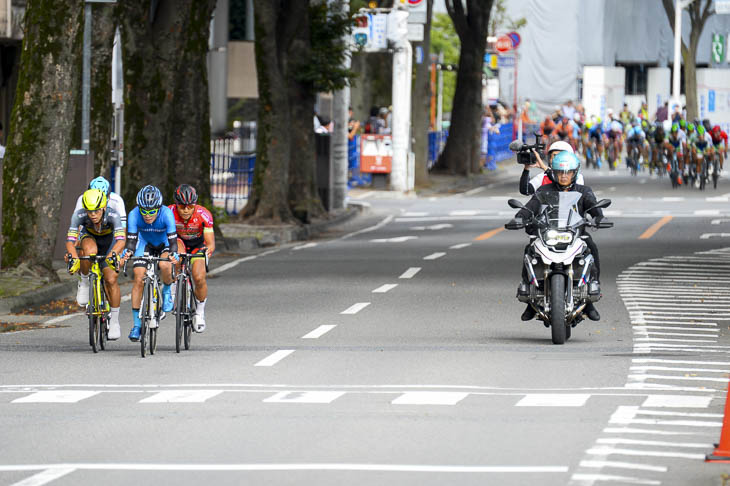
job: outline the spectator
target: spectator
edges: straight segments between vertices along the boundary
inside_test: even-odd
[[[663,105],[658,108],[655,115],[655,121],[662,122],[666,121],[668,118],[668,101],[665,101]]]
[[[381,107],[379,111],[378,124],[378,129],[377,134],[391,134],[391,127],[389,123],[389,110],[385,107]]]
[[[520,120],[524,126],[526,125],[535,124],[536,122],[535,120],[531,119],[530,114],[530,102],[528,99],[524,104],[520,114]]]
[[[348,109],[348,139],[353,140],[358,133],[360,126],[360,121],[353,119],[353,110],[351,106]]]
[[[574,119],[575,109],[572,100],[568,100],[561,108],[561,115],[566,118],[570,120]]]
[[[364,129],[365,133],[370,134],[374,134],[378,133],[377,129],[378,125],[378,115],[379,111],[377,107],[373,106],[370,111],[370,115],[365,125]]]
[[[321,133],[319,134],[329,133],[334,123],[322,119],[315,111],[313,121],[314,129],[315,133]]]

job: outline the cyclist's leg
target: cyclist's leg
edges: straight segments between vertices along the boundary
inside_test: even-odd
[[[139,313],[141,304],[144,281],[146,270],[144,262],[134,262],[133,275],[134,277],[131,297],[133,320],[133,327],[129,335],[129,339],[133,341],[139,341],[140,335],[141,321],[139,317]],[[147,244],[141,234],[138,237],[138,241],[134,256],[137,257],[143,256]]]
[[[171,289],[171,285],[173,280],[172,273],[172,262],[159,262],[160,274],[163,284],[162,292],[163,294],[163,312],[171,312],[174,306],[173,298]],[[170,249],[166,247],[160,251],[160,258],[168,258],[170,255]]]
[[[85,306],[88,304],[89,296],[89,283],[88,276],[90,269],[90,262],[86,260],[81,260],[80,265],[79,280],[77,288],[77,303],[81,306]],[[80,236],[81,238],[79,255],[88,255],[95,254],[97,250],[96,240],[83,229]]]
[[[194,283],[194,290],[196,302],[196,312],[193,321],[193,325],[196,332],[203,332],[206,326],[205,319],[205,306],[207,299],[207,293],[208,293],[206,276],[205,263],[204,259],[200,258],[198,259],[194,259],[192,265],[192,275]]]

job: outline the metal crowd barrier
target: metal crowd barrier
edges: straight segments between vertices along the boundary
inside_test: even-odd
[[[211,196],[215,207],[224,208],[228,214],[236,214],[245,207],[251,190],[255,163],[255,153],[245,154],[236,154],[233,150],[234,139],[211,140],[211,165],[210,169],[211,189]]]

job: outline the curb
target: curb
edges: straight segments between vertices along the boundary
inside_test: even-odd
[[[262,228],[254,226],[242,225],[238,226],[239,231],[243,231],[245,235],[239,236],[223,236],[224,243],[228,251],[240,251],[251,250],[259,248],[275,246],[292,242],[307,240],[323,232],[332,227],[349,221],[367,210],[367,206],[350,203],[348,208],[339,212],[330,219],[300,226],[293,226]]]
[[[38,288],[17,296],[4,298],[0,299],[0,314],[7,314],[31,306],[42,304],[58,298],[72,295],[78,283],[75,281],[63,282],[44,287]]]

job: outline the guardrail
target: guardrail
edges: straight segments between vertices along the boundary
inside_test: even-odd
[[[245,207],[251,190],[255,163],[255,153],[247,154],[236,154],[233,150],[234,139],[211,140],[211,164],[210,168],[211,194],[214,206],[224,208],[228,214],[236,214]]]

